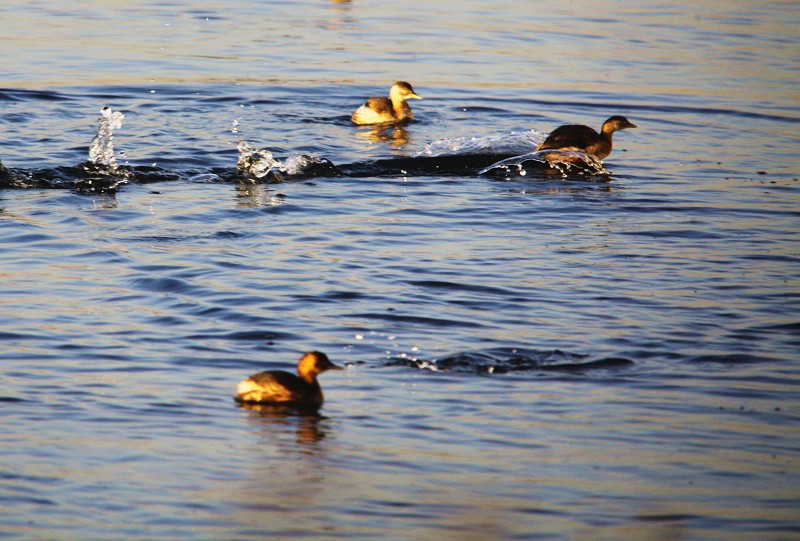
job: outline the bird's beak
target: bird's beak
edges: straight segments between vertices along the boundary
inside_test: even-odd
[[[413,93],[408,95],[409,98],[419,99],[423,99],[423,98],[415,93]]]

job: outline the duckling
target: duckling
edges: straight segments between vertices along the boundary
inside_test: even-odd
[[[581,125],[564,125],[556,128],[535,150],[565,150],[580,151],[591,155],[600,161],[610,154],[612,149],[612,136],[615,131],[638,127],[621,116],[612,116],[604,122],[599,133],[589,126]]]
[[[317,409],[323,404],[323,394],[316,377],[326,370],[341,370],[342,368],[332,363],[326,354],[316,351],[304,353],[297,365],[298,376],[285,371],[266,371],[255,374],[239,383],[234,400],[240,403],[257,403]]]
[[[410,84],[399,80],[392,85],[389,97],[371,97],[351,114],[351,120],[356,124],[362,125],[399,123],[415,118],[406,99],[422,99],[422,97],[416,94]]]

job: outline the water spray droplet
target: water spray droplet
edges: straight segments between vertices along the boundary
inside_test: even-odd
[[[114,155],[113,136],[113,130],[121,128],[124,117],[123,113],[119,111],[114,112],[110,107],[106,106],[101,109],[101,116],[98,120],[98,126],[97,133],[90,145],[89,152],[89,161],[92,163],[106,166],[113,170],[116,169],[116,160]]]

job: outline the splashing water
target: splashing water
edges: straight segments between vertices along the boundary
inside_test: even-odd
[[[502,160],[479,171],[481,175],[488,174],[505,177],[516,176],[525,176],[528,170],[556,174],[566,177],[574,175],[607,175],[611,173],[604,168],[602,163],[591,155],[578,151],[556,150],[542,150]]]
[[[237,145],[239,156],[237,163],[237,172],[242,179],[255,183],[260,180],[279,182],[286,176],[301,178],[330,175],[336,176],[342,173],[330,160],[302,154],[292,155],[286,158],[284,162],[274,159],[270,151],[251,147],[246,141],[239,141]]]
[[[106,106],[101,111],[102,116],[98,118],[98,128],[97,133],[91,143],[89,151],[89,161],[94,164],[107,166],[112,172],[117,169],[117,165],[114,153],[113,138],[113,130],[121,128],[124,117],[123,113],[119,111],[112,111],[110,107]]]
[[[328,174],[336,175],[338,170],[329,159],[302,154],[296,154],[288,157],[285,161],[283,171],[292,176],[316,176]]]
[[[545,138],[544,134],[532,129],[521,133],[513,132],[477,137],[446,138],[429,143],[421,150],[416,153],[413,157],[434,157],[450,155],[485,154],[498,154],[509,155],[522,154],[529,152],[543,142]]]
[[[98,123],[97,132],[90,145],[88,161],[73,166],[35,171],[26,171],[6,168],[0,162],[0,187],[31,188],[69,188],[81,193],[113,193],[121,185],[136,179],[133,169],[128,166],[118,166],[114,154],[113,131],[121,127],[125,115],[106,106],[102,108]]]
[[[135,179],[135,174],[130,167],[119,167],[116,161],[113,142],[113,130],[121,128],[124,115],[121,111],[114,111],[108,106],[102,108],[98,123],[97,133],[90,145],[88,162],[76,166],[80,173],[80,178],[74,180],[72,186],[74,190],[94,193],[101,192],[113,192],[121,185]]]
[[[284,169],[283,164],[279,161],[274,159],[270,151],[251,147],[246,141],[242,140],[237,143],[237,149],[239,153],[237,164],[237,171],[241,177],[254,182],[261,179],[270,178],[276,181],[281,181],[283,177],[281,173]]]
[[[546,139],[545,134],[532,129],[521,133],[514,132],[478,137],[466,137],[438,140],[428,144],[413,156],[423,157],[461,156],[482,154],[491,155],[512,155],[479,171],[481,175],[488,174],[505,177],[524,176],[530,171],[551,174],[557,174],[565,177],[577,175],[605,175],[609,174],[600,161],[592,156],[582,152],[561,150],[533,151]]]
[[[279,162],[269,150],[252,147],[244,139],[237,142],[238,157],[235,178],[253,185],[319,177],[404,175],[434,171],[438,174],[481,174],[507,178],[523,176],[529,173],[557,174],[563,177],[575,176],[608,175],[601,162],[582,152],[552,150],[530,152],[544,140],[544,135],[534,130],[524,132],[466,138],[444,139],[432,142],[412,157],[359,162],[337,166],[327,159],[301,154],[294,154]],[[179,174],[173,174],[151,167],[133,167],[116,163],[113,141],[114,130],[121,127],[125,114],[105,106],[98,121],[97,133],[90,145],[88,161],[75,166],[32,172],[9,169],[0,164],[0,186],[21,188],[38,187],[68,188],[87,193],[113,193],[120,185],[137,180],[144,182],[181,178]],[[215,172],[192,176],[192,182],[216,182],[231,178],[223,173]]]

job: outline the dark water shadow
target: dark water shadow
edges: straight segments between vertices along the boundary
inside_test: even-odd
[[[446,371],[480,375],[538,371],[557,372],[572,372],[579,373],[594,370],[627,368],[635,364],[633,360],[619,357],[610,357],[594,358],[589,355],[572,353],[559,350],[534,350],[514,348],[494,348],[486,350],[458,353],[435,359],[428,359],[404,357],[393,357],[386,362],[384,366],[404,366],[417,369],[433,371]]]

